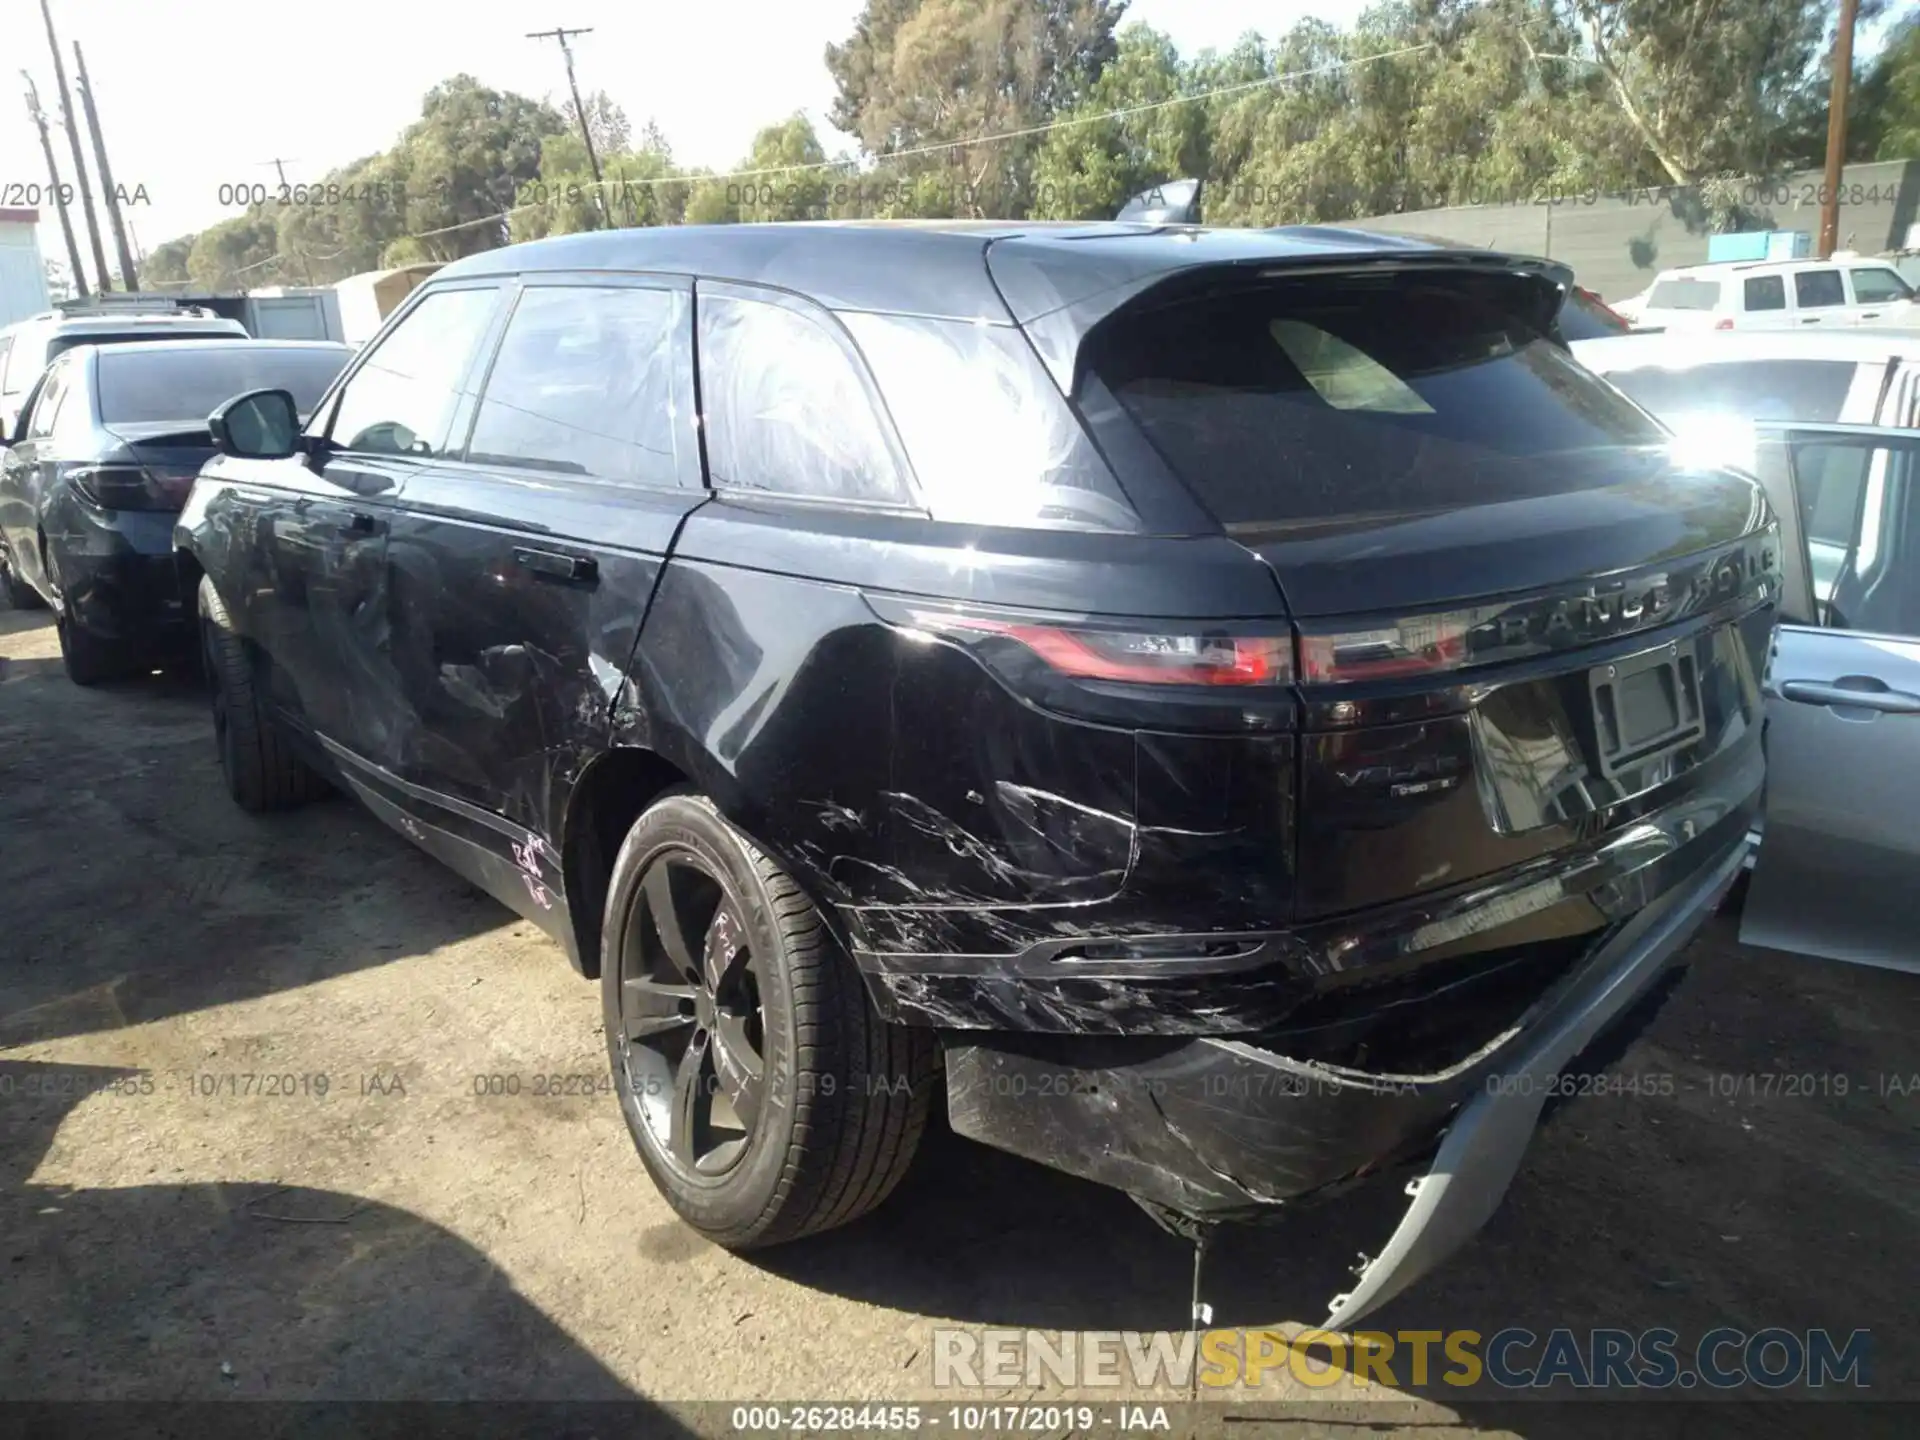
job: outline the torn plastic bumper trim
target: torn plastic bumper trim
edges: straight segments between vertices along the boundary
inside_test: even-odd
[[[1346,1329],[1424,1275],[1468,1241],[1494,1213],[1521,1164],[1554,1076],[1657,979],[1662,970],[1693,936],[1699,919],[1715,909],[1740,872],[1747,848],[1742,844],[1691,885],[1634,918],[1608,948],[1621,958],[1579,1009],[1559,1017],[1504,1074],[1533,1082],[1489,1087],[1464,1106],[1449,1126],[1428,1172],[1407,1184],[1413,1203],[1380,1254],[1365,1267],[1352,1291],[1333,1297],[1326,1329]]]

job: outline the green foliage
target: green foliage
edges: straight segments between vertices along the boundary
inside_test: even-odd
[[[1341,220],[1435,207],[1696,182],[1707,218],[1729,224],[1728,177],[1818,164],[1824,150],[1830,7],[1821,0],[1379,0],[1347,30],[1310,18],[1271,38],[1251,33],[1227,51],[1182,55],[1168,36],[1139,23],[1120,27],[1126,0],[866,0],[845,43],[827,47],[835,125],[856,138],[859,154],[832,156],[803,114],[765,126],[728,172],[684,168],[652,122],[638,132],[604,91],[587,95],[584,108],[605,183],[597,186],[574,112],[455,76],[427,93],[420,116],[388,150],[340,168],[309,189],[313,204],[268,204],[156,249],[144,267],[151,283],[218,287],[331,281],[361,270],[459,256],[503,243],[597,228],[843,218],[1102,218],[1159,181],[1202,176],[1209,223],[1259,225]],[[1920,19],[1862,67],[1853,103],[1853,158],[1920,155]],[[1863,20],[1888,0],[1862,0]]]

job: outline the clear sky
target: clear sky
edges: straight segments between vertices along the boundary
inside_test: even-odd
[[[634,0],[555,0],[537,4],[490,0],[329,0],[306,6],[255,0],[51,0],[71,83],[73,42],[83,46],[117,183],[130,193],[143,184],[151,201],[125,210],[143,249],[239,212],[218,202],[222,184],[274,183],[276,156],[296,183],[388,146],[418,113],[421,97],[437,81],[465,70],[494,86],[557,99],[566,91],[562,59],[555,44],[522,37],[557,24],[594,29],[573,41],[582,90],[606,89],[637,126],[657,119],[682,162],[723,169],[739,162],[758,128],[802,109],[813,119],[830,151],[838,147],[824,115],[834,96],[822,51],[850,34],[860,0],[699,0],[695,3],[638,3]],[[0,104],[0,204],[18,203],[17,185],[42,185],[47,177],[17,71],[28,67],[52,116],[58,117],[51,63],[37,0],[0,0],[0,36],[6,37]],[[1316,6],[1260,0],[1135,0],[1128,14],[1169,31],[1184,50],[1228,46],[1249,29],[1278,34],[1310,10],[1342,21],[1359,12],[1359,0]],[[52,208],[43,204],[42,248],[47,255],[65,256]],[[65,136],[53,134],[64,180],[74,180]]]
[[[250,0],[52,0],[71,83],[73,42],[84,46],[117,183],[130,193],[144,185],[148,201],[125,210],[143,249],[239,212],[219,203],[220,186],[275,182],[274,157],[282,158],[290,181],[315,180],[329,169],[388,146],[419,111],[421,97],[437,81],[464,70],[497,87],[557,99],[566,88],[561,56],[553,42],[524,39],[526,32],[561,25],[594,29],[574,42],[581,88],[607,90],[637,126],[656,119],[685,163],[725,169],[742,158],[756,129],[800,109],[812,117],[830,151],[838,147],[824,116],[834,91],[823,62],[824,47],[849,35],[861,0],[556,0],[538,4],[493,0],[326,0],[309,6]],[[0,204],[19,203],[17,185],[43,185],[46,171],[16,70],[28,67],[51,114],[58,117],[52,69],[37,0],[0,0],[0,35],[6,39],[0,106]],[[1275,36],[1309,13],[1345,25],[1364,8],[1362,0],[1332,0],[1316,5],[1268,0],[1133,0],[1128,14],[1169,32],[1184,51],[1228,46],[1250,29]],[[50,204],[43,205],[42,248],[47,255],[65,254]],[[53,136],[65,180],[74,180],[64,134]]]

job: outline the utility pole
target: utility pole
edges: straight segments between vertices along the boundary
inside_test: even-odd
[[[91,85],[86,70],[80,43],[74,43],[77,83],[85,116],[90,130],[106,208],[115,243],[123,289],[130,293],[138,289],[136,269],[114,183]]]
[[[1847,132],[1847,108],[1851,76],[1851,61],[1858,0],[1842,0],[1832,59],[1829,130],[1824,179],[1819,251],[1819,258],[1829,258],[1837,247],[1839,224],[1839,200]]]
[[[284,168],[284,161],[277,157],[267,163],[274,166],[284,193],[290,187]],[[308,285],[311,288],[314,284],[310,263],[304,253],[296,250]]]
[[[577,85],[572,54],[567,37],[592,33],[592,27],[571,29],[564,27],[557,27],[552,30],[528,33],[526,38],[552,38],[557,40],[563,54],[571,93],[595,183],[596,208],[604,218],[609,214],[606,204],[600,164],[592,141],[587,118]]]
[[[76,179],[92,252],[98,269],[100,293],[105,294],[111,291],[109,271],[102,243],[89,180],[84,162],[78,126],[74,118],[72,103],[48,0],[39,0],[52,54],[56,83],[61,103],[62,122],[68,133],[76,172]]]
[[[48,171],[49,180],[64,239],[74,283],[75,297],[83,300],[91,297],[71,221],[45,114],[38,100],[37,90],[30,74],[23,69],[21,73],[27,84],[27,100],[30,116],[38,131]]]

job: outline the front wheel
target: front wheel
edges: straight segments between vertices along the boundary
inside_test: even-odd
[[[327,794],[326,781],[294,753],[288,740],[262,705],[256,684],[253,661],[245,640],[234,631],[229,614],[210,579],[201,579],[198,606],[204,668],[210,694],[219,761],[230,796],[243,809],[254,812],[289,808]]]
[[[924,1129],[936,1073],[931,1032],[886,1024],[873,1012],[859,977],[803,891],[702,796],[679,792],[661,799],[633,825],[615,863],[603,929],[601,968],[606,1037],[624,1117],[643,1162],[671,1206],[691,1227],[731,1250],[768,1246],[845,1224],[880,1204],[905,1174]]]

